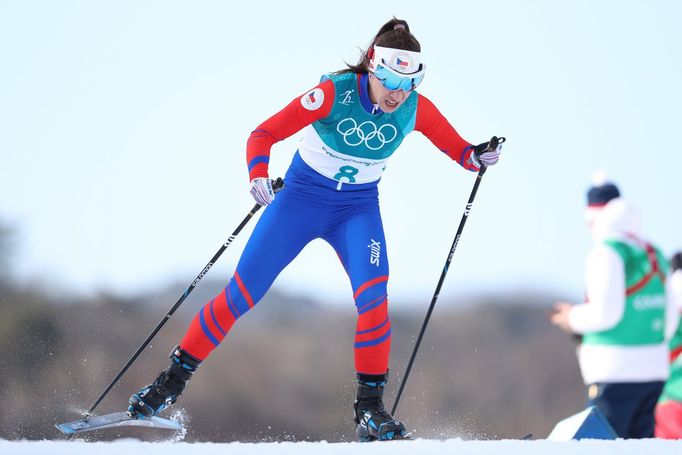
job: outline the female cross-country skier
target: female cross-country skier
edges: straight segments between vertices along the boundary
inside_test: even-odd
[[[383,25],[357,64],[323,77],[320,83],[294,100],[255,129],[247,140],[246,155],[252,194],[258,204],[267,207],[247,243],[232,278],[224,290],[199,311],[179,345],[172,351],[170,366],[150,385],[144,387],[130,398],[129,414],[138,419],[153,416],[174,403],[197,368],[222,341],[237,319],[258,303],[280,272],[314,239],[322,238],[334,248],[350,279],[358,315],[354,349],[358,389],[353,411],[360,441],[399,439],[406,435],[405,426],[386,411],[382,398],[387,379],[391,332],[388,314],[387,284],[389,275],[387,251],[379,206],[377,186],[388,160],[409,133],[420,130],[443,153],[469,171],[478,171],[481,165],[491,166],[498,162],[502,146],[491,148],[487,142],[475,146],[464,140],[430,101],[415,90],[424,78],[425,66],[421,58],[421,47],[405,21],[394,18]],[[286,188],[276,195],[269,175],[268,164],[272,145],[303,129],[304,137],[285,176]]]

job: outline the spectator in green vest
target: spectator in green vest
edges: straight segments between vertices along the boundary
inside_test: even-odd
[[[655,433],[656,437],[668,439],[682,439],[682,321],[670,343],[670,376],[664,387],[663,391],[656,408],[656,422]],[[668,284],[669,297],[674,300],[679,312],[682,313],[682,252],[677,252],[671,260],[671,267],[672,271]]]
[[[576,304],[557,302],[550,321],[568,333],[580,335],[581,339],[578,350],[580,370],[587,388],[588,404],[597,406],[621,438],[654,438],[654,410],[669,373],[668,354],[668,342],[677,326],[677,312],[667,295],[665,281],[668,265],[664,255],[643,236],[639,217],[635,209],[622,198],[616,185],[607,181],[603,176],[595,176],[595,180],[587,195],[586,217],[595,245],[587,255],[585,273],[586,301]]]

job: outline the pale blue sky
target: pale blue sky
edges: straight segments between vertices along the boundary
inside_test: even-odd
[[[581,1],[325,2],[289,2],[131,1],[0,1],[0,6],[0,218],[17,229],[18,280],[40,277],[44,287],[89,292],[99,288],[127,294],[150,289],[173,278],[188,284],[251,208],[244,154],[245,139],[258,124],[317,82],[320,75],[357,60],[359,51],[392,14],[407,20],[422,45],[428,73],[419,91],[431,98],[464,137],[477,144],[496,134],[508,137],[501,163],[486,174],[441,296],[488,290],[503,292],[528,287],[581,295],[584,257],[591,243],[582,218],[585,191],[595,170],[605,170],[643,213],[645,232],[669,254],[682,247],[679,180],[682,158],[677,145],[682,114],[681,3],[673,1]],[[459,169],[418,133],[410,136],[390,161],[379,189],[392,269],[389,291],[393,300],[430,301],[476,174]],[[281,288],[309,293],[323,301],[347,301],[352,295],[333,250],[321,241],[311,244],[275,283]],[[271,163],[272,176],[284,175],[300,134],[274,147]],[[250,228],[230,248],[211,276],[229,278]]]

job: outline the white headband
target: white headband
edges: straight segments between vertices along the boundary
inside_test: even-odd
[[[420,52],[414,52],[400,49],[388,48],[375,45],[373,55],[369,65],[371,71],[376,70],[379,62],[401,74],[411,74],[419,71],[422,67],[421,56]]]

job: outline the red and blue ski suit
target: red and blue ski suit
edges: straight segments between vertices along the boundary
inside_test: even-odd
[[[322,238],[334,248],[350,279],[358,315],[354,346],[356,371],[365,374],[385,374],[388,369],[391,329],[388,313],[387,285],[389,274],[387,251],[379,207],[377,186],[386,162],[406,135],[415,130],[425,134],[437,148],[468,170],[477,171],[478,167],[471,160],[473,149],[470,143],[462,139],[445,118],[427,98],[413,91],[398,109],[391,113],[384,113],[371,103],[368,93],[368,74],[343,73],[324,77],[320,84],[296,99],[253,131],[247,142],[247,161],[250,178],[267,177],[271,146],[305,128],[304,137],[285,176],[285,188],[264,211],[244,249],[233,277],[223,291],[198,311],[179,347],[202,361],[219,345],[237,319],[258,303],[280,272],[314,239]]]

